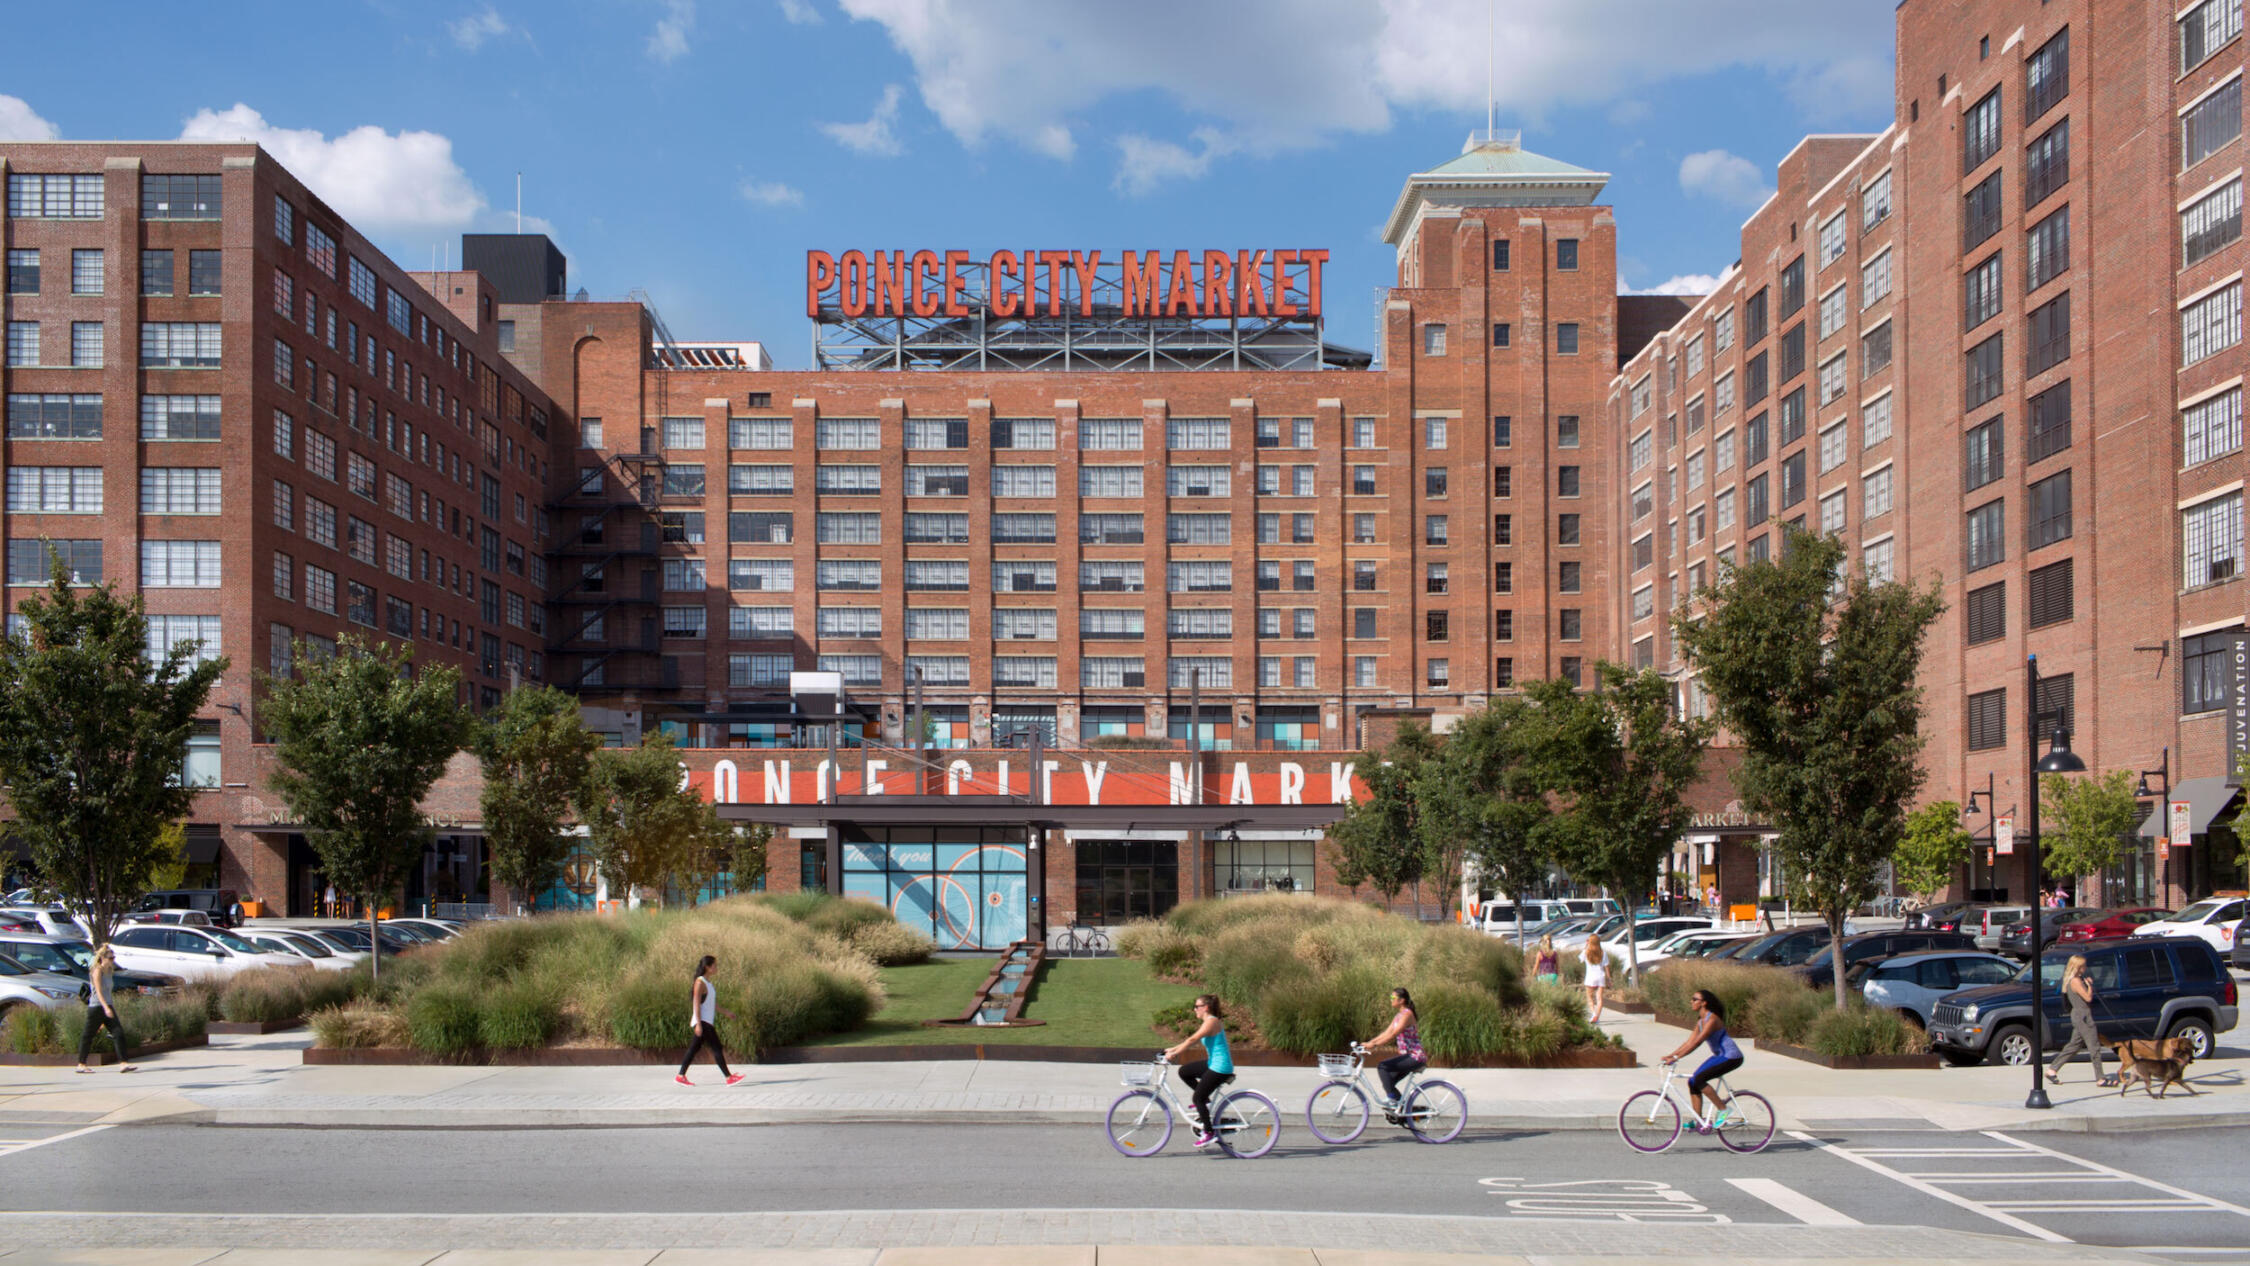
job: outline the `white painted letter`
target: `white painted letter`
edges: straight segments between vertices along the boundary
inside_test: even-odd
[[[1252,804],[1251,778],[1247,765],[1237,760],[1234,765],[1228,804]]]
[[[997,770],[998,794],[1005,795],[1012,794],[1010,764],[1008,760],[1002,759],[997,761]]]
[[[712,801],[716,804],[733,804],[739,802],[739,770],[732,760],[721,760],[715,764],[712,777]]]
[[[951,795],[959,794],[960,785],[963,779],[973,777],[973,769],[967,761],[956,759],[947,765],[947,775],[946,794]]]
[[[1193,803],[1191,787],[1186,769],[1182,762],[1175,761],[1169,763],[1169,803],[1176,805]]]
[[[1280,803],[1284,805],[1300,805],[1304,802],[1302,794],[1307,775],[1301,765],[1289,762],[1279,764]]]
[[[791,804],[791,762],[783,761],[778,763],[768,759],[764,764],[764,801],[768,804]]]
[[[1039,772],[1040,784],[1039,803],[1052,803],[1052,774],[1060,769],[1060,761],[1046,760],[1041,762],[1042,768]]]
[[[1349,804],[1353,799],[1351,783],[1355,764],[1351,762],[1330,762],[1331,804]]]
[[[830,760],[822,759],[816,767],[816,801],[823,803],[831,803],[833,799],[831,781],[836,771]]]
[[[1080,761],[1082,772],[1086,782],[1089,805],[1100,805],[1100,787],[1106,777],[1106,761],[1092,763]]]
[[[870,760],[867,764],[867,773],[862,788],[862,794],[884,794],[883,776],[888,767],[888,761]]]

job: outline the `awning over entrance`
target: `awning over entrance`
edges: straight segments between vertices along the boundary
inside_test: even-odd
[[[2224,776],[2189,778],[2172,789],[2170,796],[2171,801],[2184,801],[2189,804],[2191,834],[2203,835],[2212,821],[2233,806],[2241,794],[2241,787],[2231,785]],[[2169,813],[2160,809],[2149,814],[2140,829],[2141,838],[2152,839],[2169,830]]]

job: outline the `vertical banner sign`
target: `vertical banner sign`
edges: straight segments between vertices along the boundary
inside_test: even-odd
[[[2225,771],[2226,785],[2240,786],[2238,771],[2243,755],[2250,750],[2250,634],[2239,633],[2232,636],[2229,652],[2229,694],[2227,759]]]
[[[2164,860],[2168,855],[2169,849],[2190,847],[2191,841],[2191,811],[2189,802],[2176,800],[2169,803],[2169,837],[2159,841],[2158,860]]]
[[[2012,815],[2002,815],[1994,821],[1994,834],[1996,853],[2003,856],[2013,855],[2014,849],[2014,832]]]

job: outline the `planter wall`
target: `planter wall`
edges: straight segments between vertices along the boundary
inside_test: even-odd
[[[0,1066],[59,1067],[75,1066],[78,1061],[73,1052],[34,1054],[0,1053]],[[185,1041],[134,1046],[129,1051],[128,1060],[137,1060],[177,1050],[208,1046],[207,1036]],[[94,1066],[105,1066],[117,1062],[105,1042],[89,1055],[87,1063]]]

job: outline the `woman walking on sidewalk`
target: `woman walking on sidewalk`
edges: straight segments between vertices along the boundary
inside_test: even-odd
[[[715,986],[708,976],[716,963],[715,956],[705,955],[698,964],[691,988],[691,1027],[693,1037],[674,1080],[681,1085],[693,1085],[686,1074],[697,1052],[707,1044],[716,1064],[730,1087],[743,1079],[728,1067],[716,1024],[717,1015],[721,1009],[717,1006]],[[740,1018],[730,1011],[725,1013],[731,1020]]]
[[[2067,1002],[2072,1027],[2071,1036],[2057,1052],[2048,1069],[2047,1080],[2060,1084],[2060,1068],[2074,1051],[2085,1051],[2092,1062],[2093,1080],[2099,1087],[2113,1084],[2104,1075],[2102,1049],[2091,1009],[2094,991],[2086,971],[2086,959],[2081,955],[2072,955],[2066,962],[2061,988]]]
[[[77,1055],[76,1073],[85,1074],[93,1071],[86,1063],[98,1030],[105,1027],[109,1030],[120,1073],[132,1073],[137,1067],[127,1062],[124,1032],[116,1010],[112,980],[115,967],[114,950],[105,943],[95,954],[86,990],[87,1009]]]
[[[1584,944],[1583,957],[1585,965],[1584,986],[1593,1023],[1600,1023],[1607,982],[1606,954],[1598,938],[1589,935]]]
[[[1556,984],[1559,979],[1559,958],[1550,933],[1541,936],[1536,949],[1534,968],[1535,980],[1545,984]]]

